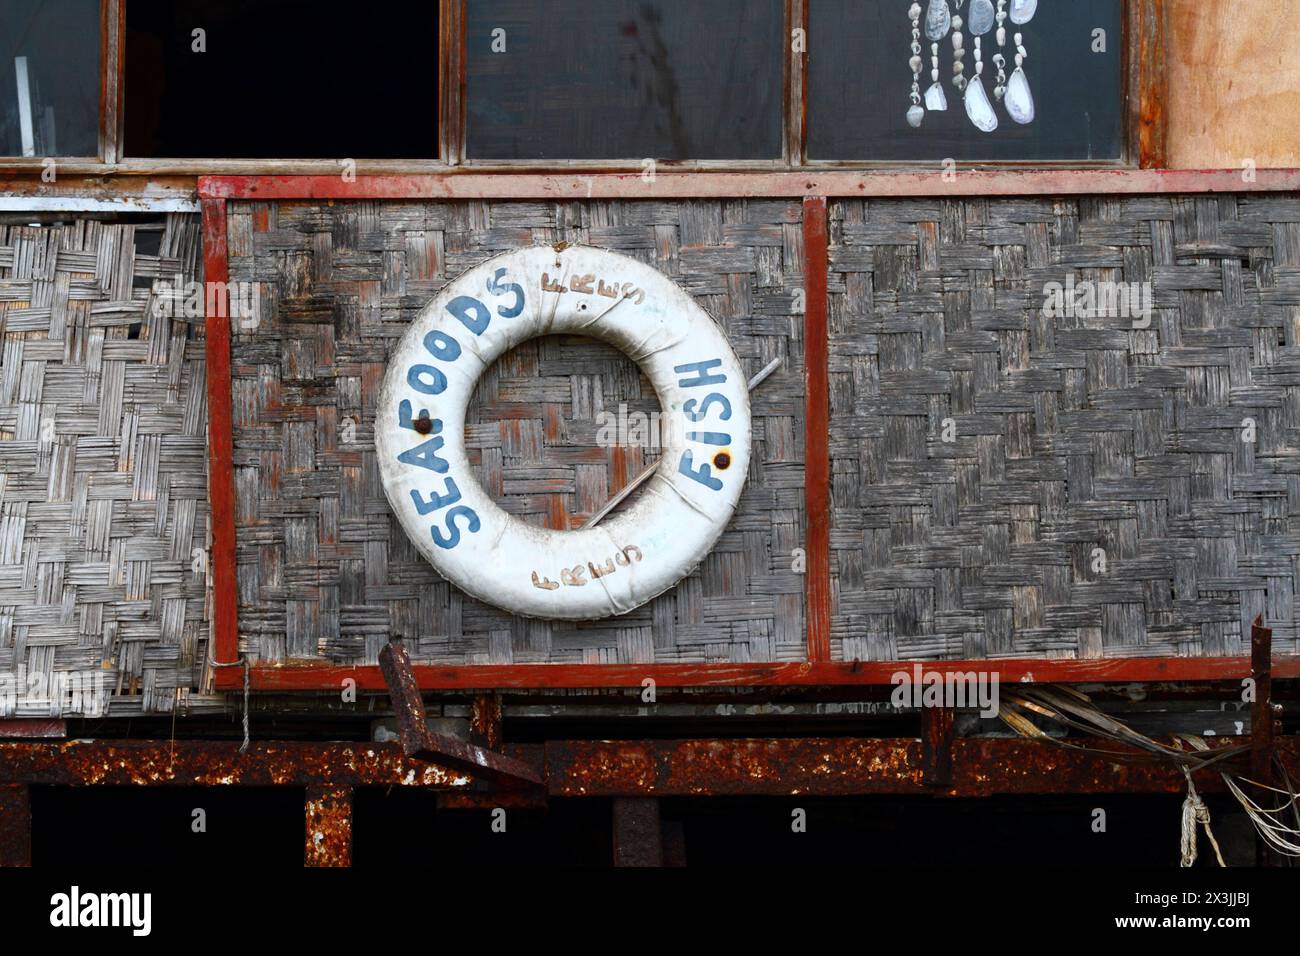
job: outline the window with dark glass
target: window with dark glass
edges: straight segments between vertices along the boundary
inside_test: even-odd
[[[3,0],[0,4],[0,155],[12,157],[43,157],[58,156],[91,157],[98,156],[100,69],[100,0]]]
[[[126,7],[125,155],[129,157],[302,158],[437,158],[438,29],[436,0],[385,0],[381,3],[358,3],[353,0],[130,0]]]
[[[769,160],[781,158],[784,33],[784,4],[773,0],[469,0],[466,40],[467,156],[470,160],[569,159]]]
[[[810,160],[908,161],[1117,160],[1123,156],[1123,0],[1094,0],[1066,3],[1049,0],[917,0],[915,9],[910,0],[809,0],[807,152]],[[913,12],[919,37],[913,48]],[[1023,47],[1022,62],[1017,76],[1016,57]]]

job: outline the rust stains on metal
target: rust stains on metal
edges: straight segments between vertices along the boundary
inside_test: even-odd
[[[864,793],[923,793],[920,743],[916,741],[845,739],[811,740],[572,741],[547,743],[546,762],[550,794],[555,796],[610,795],[775,795],[786,794],[841,795]]]
[[[503,712],[501,696],[496,694],[481,694],[475,696],[471,704],[470,723],[470,738],[472,743],[485,747],[490,750],[499,750],[501,746]]]
[[[953,709],[945,707],[929,707],[921,711],[922,727],[923,775],[928,786],[947,787],[952,783],[952,750],[955,726]]]
[[[1050,742],[997,738],[956,738],[952,743],[951,783],[938,785],[933,771],[927,779],[925,746],[920,739],[830,738],[822,739],[726,739],[553,742],[509,747],[511,757],[492,755],[522,768],[545,767],[546,791],[511,790],[493,794],[470,791],[471,776],[406,758],[395,744],[257,743],[241,756],[234,743],[148,741],[37,743],[0,743],[0,775],[9,784],[99,785],[412,786],[447,790],[447,805],[479,806],[484,798],[496,805],[538,805],[544,797],[671,796],[840,796],[879,794],[981,797],[1003,794],[1182,793],[1186,785],[1182,773],[1171,764],[1108,741],[1077,740],[1090,750],[1069,749]],[[1300,777],[1300,738],[1282,737],[1274,740],[1274,752],[1293,777]],[[1198,790],[1219,793],[1224,787],[1216,771],[1196,775]],[[1244,772],[1249,758],[1245,753],[1222,764],[1221,769]],[[10,789],[0,791],[16,807],[22,798]],[[1211,738],[1213,746],[1236,745],[1232,738]]]
[[[1272,701],[1272,630],[1264,626],[1261,615],[1254,621],[1251,631],[1251,650],[1252,676],[1254,683],[1254,699],[1251,710],[1251,769],[1252,779],[1269,786],[1273,785],[1272,748],[1274,733],[1274,711]]]
[[[1187,785],[1181,772],[1171,764],[1146,761],[1142,753],[1105,741],[1090,741],[1091,750],[1113,752],[1117,756],[1060,747],[1052,743],[995,738],[959,738],[951,742],[950,782],[940,785],[939,763],[927,778],[925,745],[919,740],[838,738],[806,739],[654,741],[567,741],[546,743],[546,770],[551,796],[680,796],[929,794],[945,797],[982,797],[1000,794],[1182,793]],[[1197,774],[1197,788],[1210,793],[1224,790],[1217,773]],[[1300,742],[1289,738],[1280,748],[1290,766],[1300,763]]]
[[[445,766],[470,773],[476,778],[507,787],[544,786],[542,779],[533,768],[513,759],[448,735],[434,734],[429,730],[423,702],[407,651],[400,641],[391,641],[379,653],[379,663],[390,693],[403,750],[408,757],[436,762]]]
[[[72,786],[95,785],[179,785],[202,786],[227,785],[257,786],[325,784],[448,788],[469,786],[470,775],[405,757],[397,745],[372,743],[278,742],[255,742],[241,755],[235,742],[127,740],[121,741],[75,741],[59,743],[0,743],[0,778],[28,783]]]
[[[352,787],[344,785],[313,785],[306,788],[305,815],[306,832],[305,837],[304,865],[308,867],[351,867],[352,849]]]
[[[1105,740],[1079,740],[1095,751],[1113,752],[1127,759],[1112,759],[1103,754],[1067,748],[1046,742],[996,738],[959,738],[953,742],[953,784],[939,794],[948,797],[984,797],[996,795],[1104,794],[1109,793],[1185,793],[1186,777],[1170,762],[1152,762],[1140,751]],[[1222,792],[1225,788],[1217,769],[1228,769],[1236,764],[1228,760],[1213,772],[1195,774],[1196,787],[1203,792]],[[1223,737],[1214,746],[1228,746],[1233,742]]]

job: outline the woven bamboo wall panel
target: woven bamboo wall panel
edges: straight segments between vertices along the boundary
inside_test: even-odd
[[[416,660],[462,664],[794,661],[805,658],[803,575],[793,569],[793,554],[804,538],[802,278],[801,205],[790,201],[583,203],[467,202],[231,203],[228,223],[231,280],[257,283],[255,318],[234,323],[232,351],[240,649],[266,661],[297,659],[371,663],[390,636],[402,636]],[[517,248],[565,241],[612,249],[645,261],[676,281],[722,324],[750,375],[776,357],[784,363],[753,395],[753,462],[737,514],[708,559],[677,587],[627,616],[575,626],[523,619],[473,600],[440,578],[408,541],[384,498],[373,447],[375,405],[390,349],[422,306],[450,280],[493,255]],[[477,478],[512,515],[553,528],[576,527],[655,457],[653,449],[599,442],[600,413],[656,412],[658,401],[634,364],[610,348],[585,339],[546,337],[522,345],[500,359],[479,383],[466,431]]]
[[[203,319],[160,314],[153,307],[156,283],[199,280],[200,225],[198,216],[172,215],[163,222],[115,224],[93,221],[44,226],[0,226],[0,648],[0,674],[17,682],[10,704],[0,703],[22,716],[95,712],[88,699],[63,694],[73,688],[104,695],[113,714],[205,706],[195,690],[206,685],[208,493]]]
[[[1260,614],[1274,629],[1275,653],[1300,651],[1296,622],[1300,564],[1300,198],[1226,196],[1068,200],[850,201],[832,204],[830,268],[833,656],[842,660],[1249,654],[1248,623]],[[1045,314],[1046,287],[1073,283],[1148,283],[1153,307],[1149,328],[1129,314]]]

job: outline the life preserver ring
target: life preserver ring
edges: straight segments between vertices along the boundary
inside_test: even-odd
[[[518,250],[494,257],[450,282],[417,316],[391,353],[376,412],[375,439],[384,491],[403,529],[440,574],[474,597],[517,614],[552,619],[593,620],[630,611],[675,585],[709,553],[735,510],[747,473],[750,454],[750,407],[745,374],[721,329],[697,303],[663,274],[630,257],[592,247],[541,247]],[[660,467],[629,506],[589,529],[565,531],[538,528],[508,514],[489,497],[472,474],[463,436],[467,406],[479,376],[502,354],[529,338],[554,333],[589,335],[617,347],[638,364],[654,386],[668,424]]]

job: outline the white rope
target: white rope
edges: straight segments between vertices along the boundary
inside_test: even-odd
[[[1004,692],[999,709],[1000,718],[1021,736],[1053,742],[1074,749],[1100,753],[1121,760],[1134,760],[1133,755],[1096,750],[1051,737],[1033,723],[1026,713],[1045,717],[1073,729],[1135,747],[1175,762],[1188,779],[1188,794],[1182,807],[1181,856],[1183,866],[1190,866],[1197,857],[1197,825],[1203,827],[1213,846],[1220,865],[1226,865],[1210,827],[1210,813],[1192,784],[1192,772],[1206,770],[1216,763],[1249,749],[1245,744],[1211,749],[1202,737],[1176,733],[1174,741],[1188,743],[1192,751],[1167,746],[1130,728],[1096,708],[1087,696],[1073,688],[1042,686],[1022,688],[1010,694]],[[1300,795],[1288,789],[1266,786],[1242,777],[1241,782],[1284,796],[1286,801],[1272,808],[1262,807],[1247,795],[1234,776],[1220,769],[1220,775],[1229,791],[1246,812],[1260,837],[1280,855],[1300,858]],[[1280,815],[1289,810],[1297,815],[1297,825],[1293,827],[1283,822]]]
[[[1282,822],[1281,814],[1296,807],[1300,798],[1298,794],[1262,784],[1244,777],[1236,778],[1225,772],[1220,773],[1227,788],[1245,811],[1256,831],[1271,848],[1280,855],[1291,857],[1300,857],[1300,828],[1289,826]],[[1248,796],[1237,780],[1269,792],[1286,796],[1286,800],[1278,806],[1267,808],[1261,806]],[[1178,735],[1197,750],[1204,751],[1210,749],[1203,739],[1187,735]]]
[[[1197,825],[1202,826],[1213,847],[1218,863],[1222,867],[1227,867],[1210,826],[1210,812],[1196,790],[1190,771],[1185,766],[1183,770],[1188,784],[1188,793],[1182,808],[1181,859],[1181,866],[1185,868],[1193,866],[1198,856],[1197,837]]]

